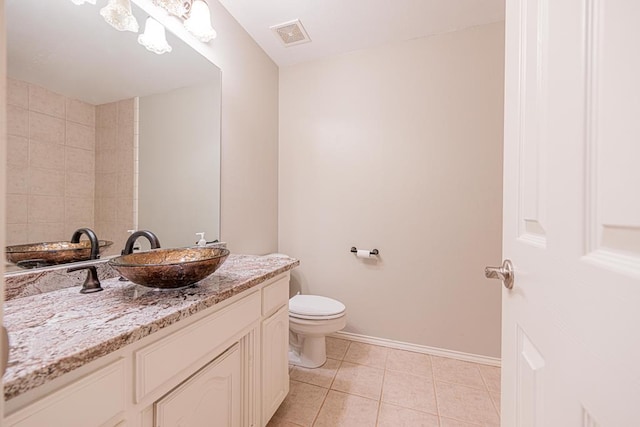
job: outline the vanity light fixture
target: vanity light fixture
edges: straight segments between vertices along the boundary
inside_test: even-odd
[[[160,7],[167,11],[168,13],[181,19],[185,28],[195,37],[199,40],[206,43],[218,36],[211,24],[211,17],[210,10],[205,0],[152,0],[155,5]]]
[[[166,39],[165,27],[152,17],[148,17],[145,23],[145,28],[144,33],[138,36],[138,42],[148,50],[157,54],[162,54],[167,52],[171,52],[172,48],[168,43]]]
[[[130,0],[109,0],[107,5],[100,10],[100,13],[104,20],[119,31],[127,31],[138,32],[139,28],[138,22],[132,13]]]

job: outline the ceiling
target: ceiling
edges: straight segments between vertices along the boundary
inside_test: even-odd
[[[279,66],[285,66],[333,55],[393,42],[408,40],[504,20],[504,0],[218,0]],[[312,41],[308,43],[285,47],[269,27],[291,21],[299,18]]]

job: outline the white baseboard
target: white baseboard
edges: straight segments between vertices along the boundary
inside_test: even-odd
[[[451,358],[459,360],[482,364],[501,367],[501,358],[491,357],[432,347],[379,338],[347,332],[340,331],[329,335],[331,337],[369,344],[391,348],[438,356]]]

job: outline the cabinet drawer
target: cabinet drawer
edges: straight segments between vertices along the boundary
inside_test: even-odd
[[[25,410],[17,412],[6,420],[6,425],[12,427],[40,427],[54,424],[59,426],[72,427],[89,427],[102,425],[125,410],[125,398],[126,394],[124,361],[120,360],[110,365],[101,369],[29,406]]]
[[[207,356],[213,359],[216,350],[221,346],[260,318],[260,294],[257,292],[187,327],[172,334],[167,337],[140,350],[135,353],[136,388],[136,401],[140,402],[145,396],[161,388],[168,390],[200,368],[202,363],[201,359]]]
[[[262,305],[262,312],[263,316],[267,316],[274,312],[282,306],[288,304],[289,294],[289,274],[264,287],[262,291],[263,298]]]

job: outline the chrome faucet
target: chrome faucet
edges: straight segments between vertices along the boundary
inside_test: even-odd
[[[125,244],[125,246],[122,252],[122,255],[125,255],[133,253],[133,247],[136,240],[140,237],[145,237],[150,243],[151,249],[155,249],[160,248],[160,243],[158,238],[153,232],[146,230],[142,230],[134,232],[130,235]]]

